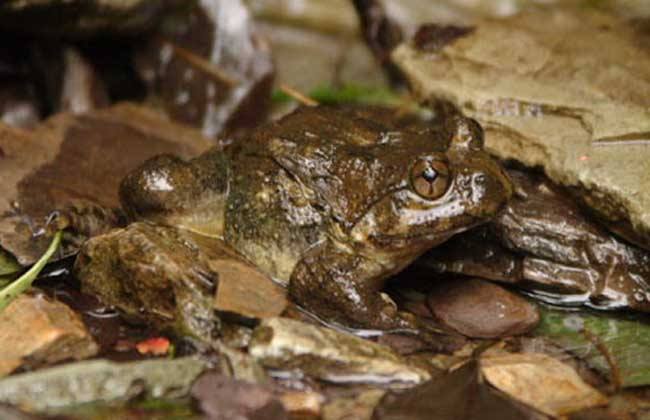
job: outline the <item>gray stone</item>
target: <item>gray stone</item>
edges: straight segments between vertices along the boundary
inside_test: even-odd
[[[430,376],[428,372],[410,364],[387,347],[352,335],[286,318],[278,318],[265,319],[254,332],[249,347],[249,353],[266,367],[289,370],[298,369],[311,376],[331,382],[383,383],[397,386],[418,383],[428,380]]]
[[[195,358],[188,357],[172,360],[162,359],[123,363],[115,363],[104,360],[98,360],[58,366],[53,368],[12,376],[0,382],[0,402],[16,405],[31,411],[41,411],[86,403],[109,402],[130,398],[142,394],[154,398],[177,398],[187,395],[193,382],[207,367],[206,363]]]

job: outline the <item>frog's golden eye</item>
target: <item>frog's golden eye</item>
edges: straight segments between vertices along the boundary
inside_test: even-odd
[[[449,185],[450,178],[448,166],[443,161],[419,159],[412,167],[410,174],[410,180],[413,190],[422,197],[428,199],[435,199],[441,197],[446,191]]]

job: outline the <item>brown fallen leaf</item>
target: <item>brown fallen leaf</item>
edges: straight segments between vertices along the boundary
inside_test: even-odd
[[[0,313],[0,376],[6,375],[19,367],[33,368],[42,365],[69,359],[79,360],[91,357],[97,353],[98,347],[84,325],[80,317],[67,306],[60,302],[48,298],[42,294],[21,294],[5,310]]]
[[[172,153],[187,157],[199,154],[210,146],[210,142],[195,130],[172,123],[153,111],[131,104],[121,104],[110,108],[78,116],[63,114],[51,118],[30,132],[0,125],[0,180],[0,247],[13,254],[21,265],[31,264],[42,254],[50,240],[42,229],[52,211],[73,207],[73,213],[83,216],[84,212],[99,225],[86,226],[88,233],[97,233],[107,229],[119,222],[119,214],[111,210],[119,207],[118,186],[124,175],[148,158],[161,153]],[[64,256],[76,252],[76,244],[67,242],[63,249]]]
[[[572,368],[556,359],[544,354],[538,353],[514,354],[509,353],[497,354],[484,354],[480,361],[481,372],[489,383],[501,391],[513,398],[551,416],[563,416],[572,412],[607,404],[608,399],[601,393],[584,382]]]

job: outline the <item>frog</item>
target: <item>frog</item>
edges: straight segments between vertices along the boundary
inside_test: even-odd
[[[420,264],[434,269],[439,273],[451,273],[486,279],[512,285],[541,301],[562,306],[585,306],[600,310],[627,310],[650,313],[650,252],[615,234],[596,218],[588,208],[581,206],[570,190],[555,184],[542,174],[528,170],[509,168],[507,172],[514,186],[514,195],[503,211],[489,223],[473,231],[461,234],[424,256]]]
[[[125,177],[120,186],[119,195],[123,209],[131,221],[145,221],[186,229],[199,234],[219,238],[273,279],[286,287],[293,302],[325,322],[356,328],[372,328],[385,330],[418,328],[414,316],[399,310],[383,289],[388,278],[402,270],[425,252],[457,234],[485,223],[497,216],[513,194],[511,182],[499,163],[483,150],[484,134],[476,120],[459,115],[448,116],[442,120],[426,121],[380,106],[321,106],[301,107],[282,118],[262,126],[245,139],[223,148],[216,147],[193,159],[186,161],[171,155],[161,155],[148,160]]]

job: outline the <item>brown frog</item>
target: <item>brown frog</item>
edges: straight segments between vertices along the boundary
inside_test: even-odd
[[[515,187],[515,195],[504,211],[488,225],[456,237],[443,246],[431,251],[421,262],[440,271],[460,273],[513,284],[526,290],[536,297],[556,304],[585,305],[600,309],[631,309],[650,313],[650,253],[618,238],[583,213],[568,192],[554,185],[542,175],[510,170],[509,175]]]
[[[411,117],[397,117],[394,110],[382,108],[338,107],[303,107],[291,114],[256,131],[247,141],[223,150],[214,149],[188,162],[168,155],[153,158],[125,178],[119,190],[122,204],[132,220],[147,220],[188,229],[201,234],[219,237],[280,283],[287,285],[293,300],[324,319],[352,326],[388,329],[415,327],[413,317],[397,311],[393,302],[381,292],[386,279],[402,269],[427,250],[445,241],[453,235],[490,220],[503,208],[511,195],[511,183],[499,164],[483,151],[483,132],[475,121],[459,116],[448,118],[441,124],[424,123]]]

